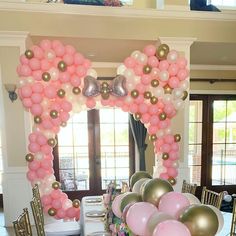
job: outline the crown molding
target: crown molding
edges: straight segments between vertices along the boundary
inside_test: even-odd
[[[151,18],[162,19],[178,19],[197,20],[228,21],[236,21],[236,14],[233,12],[209,12],[191,11],[184,6],[172,9],[167,7],[161,10],[155,9],[141,9],[124,6],[122,7],[111,7],[97,6],[77,5],[73,4],[51,3],[20,3],[4,2],[0,2],[0,11],[17,11],[42,13],[57,14],[81,15],[84,16],[119,17],[126,18],[146,18],[153,19]]]

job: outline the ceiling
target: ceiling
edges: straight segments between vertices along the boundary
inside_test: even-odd
[[[121,62],[129,55],[136,50],[142,50],[146,44],[156,44],[156,41],[142,40],[133,40],[111,39],[84,38],[73,38],[63,37],[59,38],[57,37],[56,39],[61,40],[65,44],[70,44],[74,46],[77,50],[83,54],[92,61],[101,62]],[[196,65],[194,64],[207,65],[236,65],[236,43],[217,43],[195,42],[191,47],[191,54],[190,63]],[[37,44],[46,37],[32,36],[32,40],[34,44]],[[54,39],[53,37],[47,37],[47,39]]]

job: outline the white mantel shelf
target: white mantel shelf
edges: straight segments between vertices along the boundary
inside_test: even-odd
[[[79,5],[73,4],[51,3],[30,3],[22,2],[18,3],[10,2],[6,2],[0,1],[0,11],[13,11],[42,13],[57,14],[64,14],[86,16],[95,16],[114,17],[137,18],[160,19],[175,19],[196,20],[225,21],[236,21],[236,15],[235,11],[213,12],[209,12],[191,11],[185,7],[166,7],[166,9],[159,10],[155,9],[143,9],[128,7],[113,7],[95,6]]]

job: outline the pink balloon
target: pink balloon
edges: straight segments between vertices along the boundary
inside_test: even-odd
[[[171,146],[171,150],[174,151],[179,151],[179,147],[178,143],[173,143]]]
[[[92,98],[90,98],[86,100],[86,106],[91,109],[95,107],[96,105],[96,101]]]
[[[51,49],[51,45],[52,47],[51,42],[52,41],[45,39],[40,42],[40,47],[46,51],[47,50]]]
[[[146,91],[146,87],[144,86],[142,86],[144,85],[140,83],[136,85],[136,89],[140,92],[138,93],[142,93],[142,94]]]
[[[32,182],[33,181],[37,179],[37,175],[36,175],[35,171],[28,171],[27,174],[27,179]]]
[[[61,44],[62,45],[57,45],[54,49],[57,57],[62,57],[65,53],[65,47]]]
[[[51,204],[52,204],[52,207],[56,209],[58,209],[62,208],[62,204],[60,200],[61,199],[54,199]]]
[[[30,134],[28,138],[30,142],[36,142],[37,136],[38,135],[34,132]]]
[[[170,151],[171,147],[169,144],[165,143],[161,146],[161,149],[160,147],[161,152],[167,152],[168,153]]]
[[[84,66],[80,65],[82,66],[78,66],[76,70],[77,75],[80,77],[80,78],[85,76],[87,72],[87,70]]]
[[[73,207],[71,207],[66,210],[66,215],[70,218],[74,218],[76,215],[76,209]]]
[[[158,127],[153,125],[152,125],[148,127],[148,133],[151,134],[156,134],[157,130],[158,132]]]
[[[39,70],[41,68],[39,59],[35,58],[33,58],[29,61],[29,65],[32,70]]]
[[[87,69],[89,69],[91,66],[91,61],[87,59],[85,59],[83,63],[83,66]]]
[[[166,105],[165,103],[164,111],[167,115],[171,115],[173,112],[175,108],[174,108],[173,104],[169,103],[167,103]]]
[[[136,113],[138,110],[138,105],[134,103],[130,106],[130,112],[132,113]]]
[[[177,76],[178,76],[178,77],[181,81],[187,79],[187,78],[189,75],[189,71],[186,69],[180,69]]]
[[[36,140],[37,143],[42,146],[43,144],[44,146],[47,142],[47,138],[43,135],[42,134],[38,134]]]
[[[73,55],[69,54],[65,54],[63,57],[63,61],[68,65],[70,66],[71,65],[74,63],[74,59]]]
[[[174,151],[170,151],[169,154],[169,159],[173,160],[177,160],[179,157],[179,156],[178,152]]]
[[[163,166],[167,168],[172,167],[173,161],[172,161],[168,159],[169,160],[164,160],[163,162]]]
[[[168,214],[178,219],[179,215],[180,215],[182,210],[186,207],[190,205],[190,203],[186,196],[185,197],[182,193],[176,192],[168,192],[161,197],[158,208],[159,210],[160,211]]]
[[[174,143],[174,139],[173,135],[169,135],[171,134],[164,136],[164,141],[169,144],[170,144]]]
[[[64,209],[58,209],[57,214],[58,218],[61,219],[65,218],[66,217],[66,213]]]
[[[47,59],[43,59],[42,61],[41,59],[41,69],[44,71],[46,71],[50,69],[51,65],[51,64]]]
[[[32,90],[30,86],[23,86],[21,89],[21,93],[24,98],[28,98],[31,97],[32,93]]]
[[[57,92],[53,85],[49,85],[44,88],[44,93],[47,98],[52,99],[56,97],[57,96]]]
[[[186,58],[182,57],[179,57],[176,62],[179,67],[179,68],[183,69],[187,66],[187,62]]]
[[[37,104],[42,102],[43,98],[41,95],[42,94],[35,93],[33,94],[32,94],[31,98],[32,102]]]
[[[71,54],[69,55],[73,55],[76,51],[74,47],[70,45],[66,45],[65,47],[66,53]]]
[[[159,69],[162,71],[164,71],[168,70],[169,66],[169,62],[167,60],[164,60],[160,61],[159,65]]]
[[[29,151],[33,153],[39,152],[40,150],[40,145],[36,143],[30,143],[28,146]]]
[[[37,71],[33,71],[32,74],[33,78],[37,81],[41,81],[42,79],[42,71],[40,70],[35,70]]]
[[[67,67],[67,71],[72,75],[76,73],[76,67],[73,63],[72,65]]]
[[[66,83],[70,81],[70,76],[69,72],[65,71],[67,72],[62,72],[59,74],[59,78],[61,82],[62,83]]]
[[[180,82],[178,78],[179,77],[171,77],[168,82],[168,83],[171,88],[175,88],[179,87]]]
[[[175,220],[167,220],[158,224],[155,228],[153,234],[153,236],[191,236],[191,234],[186,226],[180,222]]]
[[[43,51],[39,46],[35,45],[32,47],[33,54],[34,52],[34,57],[37,58],[41,60],[44,56],[44,52]]]
[[[144,98],[142,94],[141,94],[135,99],[135,103],[138,104],[142,104],[144,102]]]
[[[70,81],[72,85],[72,86],[76,87],[80,86],[81,82],[81,79],[76,75],[72,75],[70,79]]]
[[[52,123],[49,119],[43,119],[42,123],[42,127],[46,129],[52,129],[53,128],[53,124]]]
[[[147,113],[144,114],[143,113],[141,119],[142,123],[149,123],[150,119],[150,115]]]
[[[52,200],[51,196],[49,195],[43,195],[41,198],[41,200],[44,206],[47,205],[51,204]]]
[[[156,115],[152,115],[150,119],[150,124],[155,126],[156,125],[158,124],[159,120],[158,116]]]
[[[75,53],[74,58],[74,63],[77,65],[81,65],[84,63],[84,59],[85,60],[83,55],[79,53]]]
[[[23,53],[20,57],[20,60],[21,64],[28,64],[29,62],[29,58],[28,60],[24,54]]]
[[[55,190],[54,189],[51,193],[52,200],[53,199],[59,199],[61,194],[62,194],[62,191],[59,189]]]
[[[168,69],[168,72],[170,76],[174,76],[177,75],[177,74],[179,70],[179,68],[177,64],[171,64]]]
[[[41,167],[45,169],[46,170],[50,170],[48,169],[52,168],[53,164],[51,160],[45,159],[44,158],[41,162]]]
[[[143,75],[143,66],[138,64],[138,65],[135,66],[134,71],[137,76],[139,76]]]
[[[115,215],[119,218],[121,218],[122,214],[120,207],[121,202],[123,198],[126,194],[119,194],[121,195],[117,195],[113,201],[112,204],[112,210]]]
[[[47,145],[43,145],[41,148],[41,152],[42,152],[47,155],[48,153],[49,155],[52,151],[52,147],[50,147],[50,146],[46,144]]]
[[[72,104],[70,102],[66,101],[62,101],[61,106],[62,109],[66,112],[70,112],[72,109]]]
[[[38,169],[39,167],[40,169],[40,162],[38,160],[34,160],[28,164],[29,169],[34,171]]]
[[[169,176],[174,177],[174,178],[177,177],[178,173],[177,169],[173,167],[169,167],[171,168],[167,168],[167,172]]]
[[[143,103],[139,105],[139,112],[143,114],[146,113],[147,113],[148,109],[148,105],[145,103]]]
[[[166,173],[161,173],[160,176],[161,179],[168,180],[169,179],[169,175]]]
[[[156,47],[153,45],[149,45],[145,46],[144,50],[143,50],[146,55],[150,57],[155,55],[156,53]]]
[[[42,106],[39,104],[33,104],[31,108],[30,109],[31,113],[35,116],[40,115],[42,114],[43,110]]]
[[[143,75],[141,78],[141,83],[144,85],[148,85],[151,81],[151,79],[150,75]]]
[[[33,104],[31,99],[29,98],[24,98],[22,101],[24,107],[28,108],[32,107]]]
[[[149,111],[150,115],[153,115],[158,113],[158,106],[156,105],[150,105],[149,107]]]
[[[148,65],[150,65],[152,67],[157,67],[159,64],[159,62],[157,58],[155,57],[157,56],[152,56],[148,58]]]
[[[157,212],[157,208],[152,204],[147,202],[140,202],[133,204],[129,209],[127,213],[126,219],[128,227],[129,227],[134,234],[139,235],[145,235],[146,229],[146,227],[148,220],[151,216],[153,214],[156,212]]]
[[[136,62],[134,58],[132,57],[127,57],[124,62],[125,66],[128,68],[134,68],[136,64]]]
[[[43,168],[40,168],[36,170],[36,173],[39,178],[42,179],[46,176],[47,173],[46,172]]]
[[[20,75],[23,76],[27,77],[30,76],[32,71],[31,70],[31,69],[28,65],[24,64],[22,66],[21,64],[20,71]]]

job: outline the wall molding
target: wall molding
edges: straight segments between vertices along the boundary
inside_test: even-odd
[[[214,71],[236,71],[236,65],[210,65],[192,64],[191,66],[190,64],[190,69],[193,70],[199,70]]]

